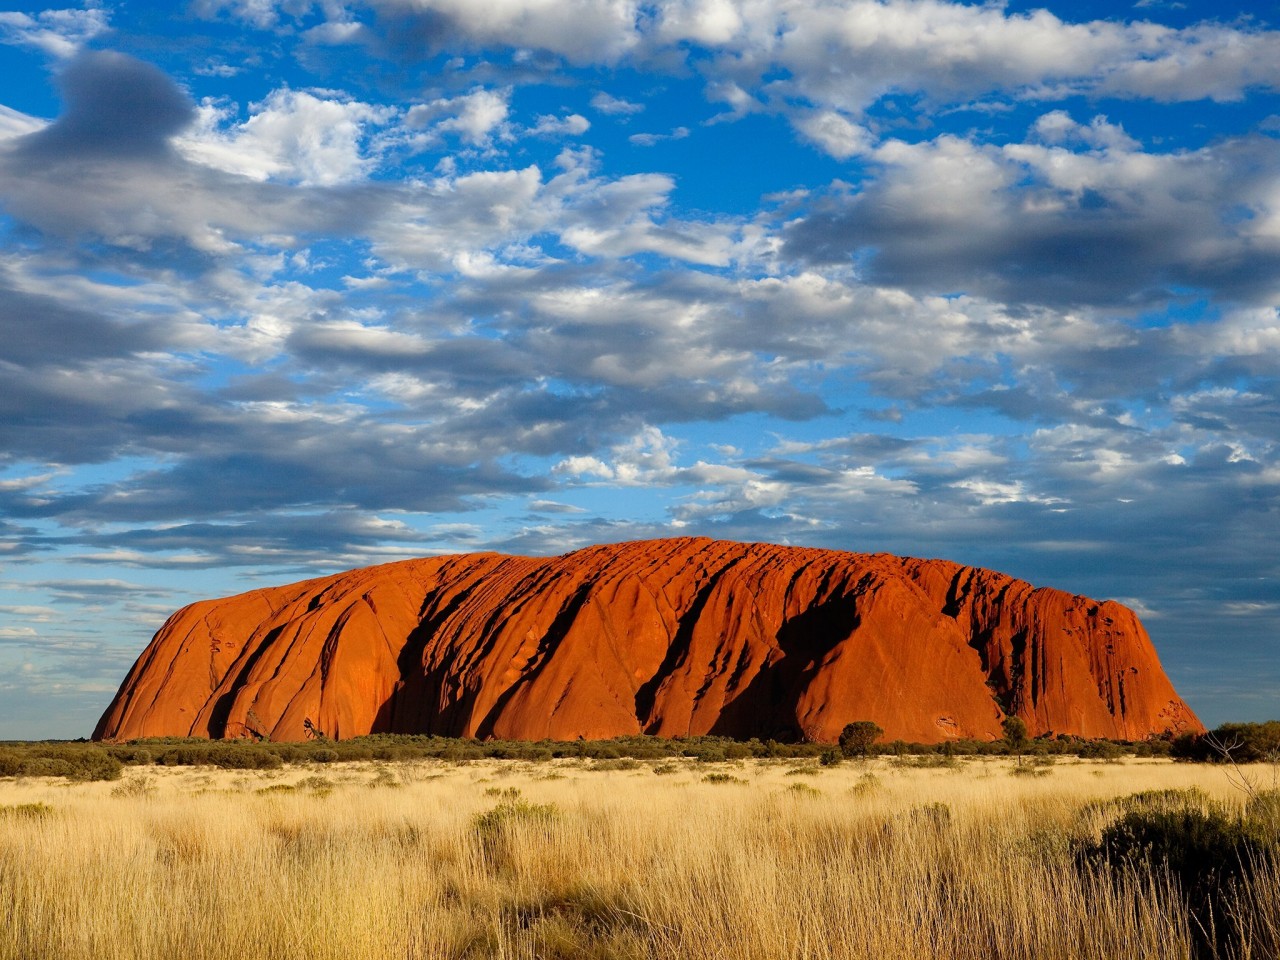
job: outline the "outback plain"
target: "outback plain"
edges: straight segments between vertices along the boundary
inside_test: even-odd
[[[883,756],[821,764],[815,756],[706,762],[693,758],[430,759],[286,764],[276,769],[228,770],[210,766],[128,766],[117,779],[83,782],[41,775],[0,779],[0,959],[131,960],[135,958],[571,958],[950,958],[1260,958],[1280,956],[1280,868],[1249,838],[1275,837],[1280,817],[1275,766],[1176,763],[1166,758]]]

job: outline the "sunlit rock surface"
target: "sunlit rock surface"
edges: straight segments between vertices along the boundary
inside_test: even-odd
[[[1033,736],[1050,732],[1135,740],[1166,731],[1201,731],[1202,725],[1169,684],[1143,626],[1127,607],[1032,585],[995,572],[940,560],[684,538],[597,546],[549,559],[483,553],[404,561],[195,604],[174,613],[143,652],[94,732],[95,739],[177,736],[305,738],[307,722],[333,738],[388,732],[522,739],[595,739],[627,734],[703,735],[832,741],[851,720],[874,720],[889,738],[932,743],[959,737],[997,738],[1007,712],[1023,718]]]

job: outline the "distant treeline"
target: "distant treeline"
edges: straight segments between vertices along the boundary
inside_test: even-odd
[[[824,763],[838,763],[844,758],[833,745],[809,742],[741,741],[720,737],[666,738],[633,735],[605,740],[549,741],[478,740],[419,735],[375,734],[343,740],[319,738],[298,742],[153,738],[117,743],[70,741],[0,742],[0,776],[59,776],[74,780],[107,780],[119,778],[125,766],[211,766],[229,769],[273,769],[289,764],[377,761],[437,760],[456,763],[492,759],[539,762],[565,758],[597,761],[687,759],[706,763],[748,759],[808,759]],[[1226,724],[1206,736],[1153,737],[1139,742],[1082,739],[1064,735],[1031,739],[959,740],[924,745],[898,740],[872,744],[869,753],[885,756],[1076,756],[1088,759],[1167,756],[1188,761],[1280,762],[1280,720],[1257,724]]]

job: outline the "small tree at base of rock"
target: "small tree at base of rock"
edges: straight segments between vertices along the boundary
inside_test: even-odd
[[[1006,716],[1001,724],[1005,742],[1018,757],[1020,764],[1023,751],[1028,741],[1028,730],[1025,721],[1016,716]]]
[[[873,744],[883,733],[882,728],[872,721],[863,720],[853,722],[845,726],[839,736],[838,743],[841,754],[845,757],[864,757],[868,755]]]

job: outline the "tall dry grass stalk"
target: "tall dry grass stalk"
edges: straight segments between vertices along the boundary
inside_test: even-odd
[[[1072,842],[1102,828],[1094,800],[1145,790],[1196,786],[1236,803],[1219,770],[1162,762],[1058,763],[1044,776],[1016,775],[1009,761],[969,760],[954,769],[903,769],[884,761],[822,769],[764,761],[714,767],[694,764],[601,771],[583,762],[351,765],[245,774],[132,769],[124,782],[68,785],[46,780],[0,781],[0,960],[147,960],[635,957],[776,960],[786,958],[1115,960],[1190,957],[1188,921],[1166,883],[1130,874],[1104,880],[1074,867]],[[1280,943],[1275,907],[1257,914],[1253,957]],[[1248,896],[1280,904],[1280,878],[1273,869],[1260,875]],[[713,769],[731,778],[707,782]]]

